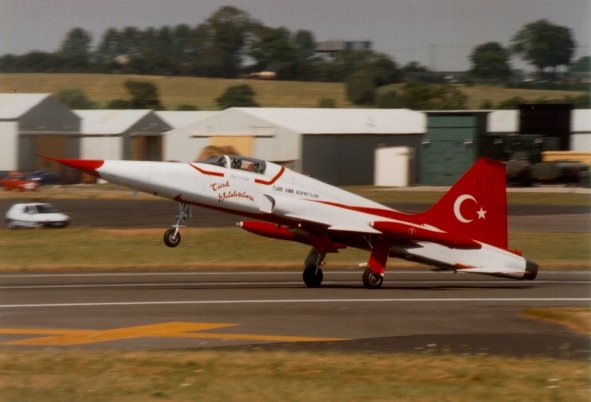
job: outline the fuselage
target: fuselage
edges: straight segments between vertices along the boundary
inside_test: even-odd
[[[195,205],[221,210],[238,215],[253,217],[272,222],[283,223],[313,222],[327,227],[361,229],[368,233],[380,233],[369,225],[372,217],[406,215],[380,204],[270,162],[259,161],[265,164],[264,170],[256,171],[248,167],[244,161],[258,161],[246,158],[232,157],[236,168],[229,168],[210,163],[202,163],[106,161],[96,170],[103,179],[155,195]],[[240,165],[236,161],[245,163]]]
[[[297,241],[311,245],[322,255],[349,246],[373,251],[369,264],[372,272],[382,275],[388,255],[428,264],[445,269],[529,279],[534,279],[538,266],[507,248],[506,217],[506,202],[504,172],[498,164],[486,161],[479,162],[430,210],[420,214],[406,214],[270,162],[238,156],[219,156],[203,162],[192,163],[132,161],[59,161],[65,164],[112,182],[182,203],[209,208],[268,222],[267,226],[251,222],[241,225],[245,229],[264,236]]]

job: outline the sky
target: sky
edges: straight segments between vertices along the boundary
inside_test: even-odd
[[[183,23],[196,27],[222,6],[231,5],[247,12],[253,18],[270,27],[285,27],[292,31],[303,29],[312,31],[317,41],[340,39],[345,40],[369,40],[373,42],[373,50],[391,55],[400,65],[414,60],[437,71],[454,71],[470,69],[469,55],[476,46],[493,40],[507,47],[512,37],[526,24],[542,19],[570,28],[578,47],[574,59],[591,54],[591,0],[222,0],[116,0],[108,1],[86,0],[0,0],[0,54],[22,54],[35,50],[55,52],[69,31],[76,26],[91,32],[94,46],[98,44],[103,33],[109,28],[174,26]],[[514,67],[523,68],[528,65],[516,58],[511,61]]]

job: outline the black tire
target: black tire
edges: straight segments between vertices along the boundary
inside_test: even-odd
[[[175,237],[175,233],[176,229],[174,228],[169,228],[164,234],[163,239],[164,243],[169,247],[173,248],[179,245],[181,240],[181,236],[180,232],[177,232]]]
[[[379,274],[375,273],[372,272],[370,268],[368,268],[364,271],[363,276],[363,284],[365,288],[370,289],[377,289],[381,287],[383,282],[383,276]]]
[[[305,268],[303,275],[303,280],[308,288],[319,288],[323,280],[323,274],[322,269],[318,268],[314,265],[310,265]]]

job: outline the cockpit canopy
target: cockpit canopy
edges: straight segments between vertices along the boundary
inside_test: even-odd
[[[266,166],[266,162],[259,159],[241,156],[233,155],[225,155],[221,156],[217,156],[211,157],[201,162],[202,163],[214,165],[222,167],[242,170],[256,173],[261,174],[265,173]]]

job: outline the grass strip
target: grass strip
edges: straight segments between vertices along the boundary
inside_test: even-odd
[[[42,350],[38,351],[0,351],[0,401],[82,401],[88,402],[117,401],[339,401],[452,401],[456,402],[489,400],[516,401],[587,401],[591,390],[589,362],[538,358],[512,358],[485,356],[461,356],[429,353],[419,354],[376,354],[329,352],[314,353],[284,351],[278,352],[256,351],[171,351],[147,352]]]
[[[97,269],[220,269],[227,268],[262,269],[300,269],[310,247],[298,243],[274,240],[250,234],[236,228],[204,229],[184,228],[181,246],[172,249],[165,246],[162,241],[163,229],[116,229],[94,228],[69,228],[52,230],[0,230],[0,271]],[[558,236],[554,233],[513,233],[510,247],[520,249],[529,257],[543,266],[554,268],[589,268],[591,259],[591,233],[565,233]],[[328,254],[328,267],[356,268],[358,263],[368,261],[368,251],[347,249],[335,254]],[[396,259],[389,259],[390,268],[425,267]]]
[[[180,105],[192,105],[204,110],[219,108],[215,101],[230,86],[247,83],[254,90],[257,103],[264,107],[317,107],[320,99],[333,99],[338,107],[352,107],[351,103],[346,98],[345,84],[336,82],[312,82],[296,81],[225,79],[221,78],[154,76],[146,75],[60,73],[1,73],[0,78],[0,92],[39,92],[55,93],[65,89],[78,88],[84,91],[93,101],[97,101],[103,107],[111,100],[125,98],[129,96],[124,87],[124,82],[131,79],[151,82],[158,87],[162,103],[166,108],[173,110]],[[496,104],[504,100],[516,97],[526,100],[536,100],[541,98],[558,99],[585,94],[585,91],[573,91],[506,88],[497,86],[475,86],[458,87],[467,97],[468,109],[479,109],[484,101],[491,101]],[[403,84],[393,84],[388,88],[399,91]]]
[[[557,307],[555,308],[534,308],[526,309],[522,314],[527,317],[542,320],[564,326],[585,335],[591,336],[591,307],[583,308],[566,307],[562,308]]]

